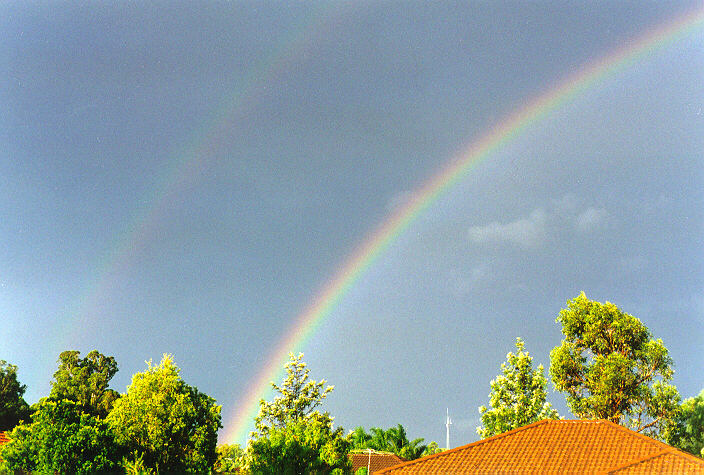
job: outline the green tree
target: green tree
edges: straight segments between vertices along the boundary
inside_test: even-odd
[[[377,451],[393,453],[406,460],[412,460],[424,455],[428,447],[422,444],[424,439],[420,437],[409,441],[405,428],[400,424],[386,430],[376,427],[370,428],[370,434],[365,431],[363,427],[358,427],[352,432],[348,436],[353,449],[364,449],[369,448]]]
[[[696,396],[685,400],[680,407],[676,426],[666,438],[666,441],[673,446],[697,456],[704,458],[704,389]]]
[[[46,400],[39,403],[30,423],[17,426],[9,435],[10,442],[0,448],[0,457],[3,461],[3,469],[12,472],[67,473],[92,473],[113,471],[117,469],[123,454],[122,449],[116,444],[112,430],[104,420],[83,411],[83,407],[74,401],[64,399],[58,401]]]
[[[661,339],[654,340],[648,328],[636,318],[622,311],[615,304],[590,301],[583,292],[577,297],[567,302],[568,308],[561,311],[557,318],[565,337],[561,345],[551,350],[551,361],[550,374],[557,389],[566,393],[567,403],[574,414],[580,418],[606,419],[654,437],[666,433],[676,417],[680,397],[675,387],[669,384],[673,374],[673,363]]]
[[[271,403],[261,399],[259,413],[255,419],[255,429],[252,433],[246,456],[247,467],[254,473],[328,473],[337,469],[348,469],[350,463],[347,457],[351,443],[344,437],[342,428],[333,429],[333,420],[327,412],[321,414],[317,409],[334,387],[330,386],[325,387],[326,381],[322,380],[318,382],[309,379],[309,370],[303,359],[303,353],[296,356],[290,353],[290,361],[284,366],[287,374],[281,386],[271,382],[274,391],[278,394]]]
[[[332,420],[327,414],[318,414],[304,419],[292,420],[282,427],[270,428],[267,435],[250,442],[248,449],[248,469],[255,474],[327,474],[337,470],[348,471],[351,467],[351,462],[347,456],[350,449],[350,443],[343,435],[343,428],[333,429]]]
[[[214,400],[183,381],[180,376],[180,371],[170,355],[165,355],[157,367],[149,360],[147,371],[134,375],[126,393],[116,400],[113,408],[106,419],[115,432],[117,441],[134,453],[142,454],[145,466],[164,472],[207,472],[212,468],[216,460],[217,429],[221,427],[221,407],[216,405]]]
[[[516,338],[516,353],[508,352],[507,361],[501,364],[502,375],[498,376],[490,382],[491,391],[489,395],[491,410],[484,406],[478,407],[481,415],[482,426],[477,428],[478,435],[484,438],[505,432],[544,419],[558,419],[559,415],[546,400],[547,379],[544,375],[544,369],[541,364],[534,370],[532,366],[532,358],[528,351],[524,351],[525,344],[521,338]]]
[[[243,462],[244,451],[239,444],[222,444],[217,446],[216,451],[217,455],[217,459],[213,470],[218,473],[233,473],[242,468]]]
[[[84,411],[104,418],[111,409],[114,402],[119,396],[118,392],[108,388],[109,382],[118,371],[118,367],[114,357],[108,357],[93,349],[85,358],[80,358],[80,351],[63,351],[59,357],[59,366],[55,374],[49,399],[56,400],[68,399],[78,402],[82,407]]]
[[[260,410],[255,419],[256,431],[252,433],[252,437],[265,436],[272,428],[284,428],[286,424],[307,418],[319,413],[315,410],[320,406],[329,393],[333,390],[334,386],[324,387],[327,381],[323,380],[319,381],[309,380],[309,372],[306,363],[302,361],[303,354],[299,352],[298,356],[289,355],[290,361],[284,365],[287,375],[281,387],[272,381],[271,385],[275,392],[279,394],[271,403],[260,399]]]
[[[422,454],[422,456],[426,456],[431,455],[442,452],[447,449],[440,448],[437,442],[433,441],[431,441],[427,446],[425,450]]]
[[[0,360],[0,431],[5,431],[14,427],[22,420],[28,421],[30,413],[29,407],[23,397],[26,390],[26,385],[20,384],[17,378],[17,366],[8,363],[4,360]]]

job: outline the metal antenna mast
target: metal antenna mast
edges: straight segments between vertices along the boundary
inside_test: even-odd
[[[447,408],[446,423],[446,449],[450,450],[450,426],[452,422],[449,416],[449,408]]]

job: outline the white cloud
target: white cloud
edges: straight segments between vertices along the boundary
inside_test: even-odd
[[[589,231],[598,227],[603,224],[608,216],[606,209],[590,207],[575,217],[575,224],[578,229],[582,231]]]
[[[607,223],[609,215],[606,209],[590,206],[585,208],[581,207],[578,199],[573,194],[567,194],[553,201],[547,209],[537,208],[528,215],[506,223],[495,221],[485,225],[473,226],[468,229],[468,237],[475,243],[502,242],[513,243],[525,248],[536,248],[543,244],[552,236],[557,237],[561,231],[572,232],[576,231],[585,232],[595,230]]]
[[[542,243],[545,239],[547,234],[546,230],[547,214],[541,207],[532,212],[528,217],[520,218],[514,221],[506,223],[493,222],[487,225],[481,226],[472,226],[469,230],[468,234],[471,240],[479,243],[501,241],[512,242],[524,247],[536,247]]]

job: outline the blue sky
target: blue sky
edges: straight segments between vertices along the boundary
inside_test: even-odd
[[[494,125],[571,74],[670,19],[698,8],[698,2],[306,2],[129,3],[9,2],[0,6],[0,247],[0,358],[16,364],[30,403],[47,394],[60,351],[96,349],[117,359],[120,369],[112,386],[123,393],[132,375],[166,352],[173,354],[186,380],[222,403],[226,429],[249,384],[298,316],[377,226],[456,155]],[[326,407],[343,427],[405,425],[410,436],[443,442],[446,407],[454,418],[453,445],[475,441],[479,406],[487,403],[489,384],[519,335],[538,363],[549,366],[549,351],[562,340],[555,316],[580,291],[599,301],[609,300],[641,319],[670,350],[676,365],[675,383],[686,398],[702,390],[704,178],[704,34],[701,29],[611,75],[527,130],[484,161],[424,212],[357,282],[303,348],[313,376],[336,385]],[[561,393],[550,399],[568,417]]]

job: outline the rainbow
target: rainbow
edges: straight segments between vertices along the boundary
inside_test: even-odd
[[[698,9],[657,27],[596,61],[586,65],[519,109],[492,128],[484,135],[468,146],[442,170],[416,190],[409,201],[384,221],[355,252],[333,278],[319,293],[308,307],[296,318],[293,326],[266,361],[264,366],[240,401],[233,419],[225,434],[225,442],[246,442],[248,428],[257,414],[260,400],[268,394],[271,382],[280,378],[289,353],[300,349],[356,282],[375,261],[409,226],[415,219],[432,205],[438,198],[460,181],[476,166],[503,146],[522,134],[532,125],[546,118],[549,114],[608,77],[698,30],[704,23],[704,9]]]
[[[230,94],[223,98],[220,104],[184,142],[173,150],[164,171],[157,182],[138,202],[143,205],[134,210],[123,230],[99,259],[94,279],[87,281],[82,291],[57,320],[55,334],[62,336],[44,347],[40,360],[48,362],[44,372],[52,374],[56,356],[67,347],[74,349],[81,333],[90,327],[89,322],[93,316],[103,313],[102,305],[108,300],[111,291],[130,269],[138,252],[154,236],[158,222],[168,211],[175,198],[187,191],[209,165],[213,157],[222,147],[221,140],[232,126],[246,117],[248,111],[252,110],[265,92],[266,88],[316,45],[318,39],[336,26],[346,9],[332,8],[328,5],[313,10],[303,22],[278,41],[278,47],[247,71]]]

